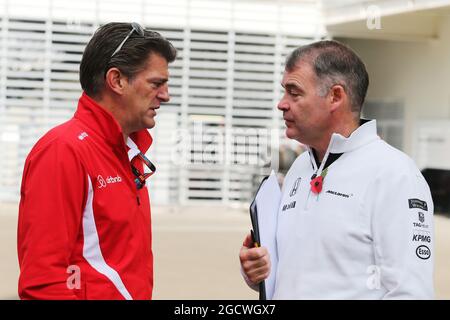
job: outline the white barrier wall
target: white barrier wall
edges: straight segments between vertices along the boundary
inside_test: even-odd
[[[155,29],[171,40],[178,49],[178,58],[170,67],[171,78],[169,84],[171,101],[160,108],[156,127],[152,132],[155,142],[148,155],[157,165],[157,174],[151,177],[150,192],[154,203],[218,202],[227,203],[245,203],[252,195],[254,180],[269,169],[259,170],[262,165],[278,165],[269,155],[278,153],[276,149],[284,133],[278,130],[282,124],[276,106],[280,93],[282,67],[286,54],[294,48],[325,36],[316,1],[195,1],[181,0],[164,2],[151,0],[44,1],[2,0],[0,7],[0,199],[17,200],[24,160],[31,147],[44,132],[72,116],[81,92],[78,80],[78,69],[84,47],[93,32],[99,25],[111,21],[136,21],[148,28]],[[180,141],[180,133],[183,138],[190,137],[189,141]],[[266,150],[273,143],[274,149]]]

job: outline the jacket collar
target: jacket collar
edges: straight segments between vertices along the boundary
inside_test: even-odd
[[[347,138],[337,133],[333,133],[332,138],[331,136],[329,147],[328,149],[330,153],[343,153],[352,151],[361,147],[373,141],[378,139],[376,125],[376,120],[372,120],[360,119],[360,126]]]
[[[314,170],[316,170],[319,174],[327,167],[344,153],[352,151],[357,149],[373,141],[380,139],[377,134],[376,124],[376,120],[372,120],[360,119],[360,125],[356,130],[351,133],[349,137],[345,137],[337,133],[333,133],[327,150],[322,161],[319,166],[316,158],[314,149],[308,146],[307,149],[310,155],[312,165]]]
[[[113,147],[126,148],[125,143],[123,139],[122,129],[117,121],[109,111],[101,106],[86,94],[84,91],[79,100],[77,109],[73,117],[84,123],[97,134]],[[130,136],[127,144],[138,148],[141,152],[146,153],[152,143],[152,138],[147,129],[144,129],[133,133]]]

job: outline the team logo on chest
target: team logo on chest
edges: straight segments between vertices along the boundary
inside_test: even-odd
[[[107,185],[105,180],[104,179],[101,175],[98,175],[97,180],[97,187],[100,188],[106,188]]]
[[[297,178],[295,181],[293,186],[289,194],[290,196],[291,197],[295,195],[296,194],[300,184],[301,180],[301,178]]]
[[[97,186],[99,189],[108,187],[107,186],[107,184],[113,184],[122,182],[122,178],[118,175],[114,176],[116,177],[108,176],[105,180],[102,175],[98,175],[97,178]]]

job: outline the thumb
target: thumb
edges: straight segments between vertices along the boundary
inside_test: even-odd
[[[248,233],[246,236],[246,237],[243,243],[243,246],[248,248],[252,248],[254,245],[253,240],[251,234],[252,233]]]

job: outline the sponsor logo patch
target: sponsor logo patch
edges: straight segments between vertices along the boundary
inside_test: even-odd
[[[97,180],[97,187],[100,188],[106,188],[107,185],[105,180],[104,179],[101,175],[98,175]]]
[[[430,250],[427,246],[423,245],[421,245],[417,247],[416,252],[417,257],[418,257],[423,260],[425,260],[429,259],[431,255],[431,251]]]
[[[421,242],[426,242],[430,243],[431,241],[431,237],[430,235],[414,234],[413,235],[412,241]]]
[[[425,217],[424,213],[420,212],[418,212],[418,218],[421,223],[424,223],[425,219]]]
[[[421,223],[413,222],[413,226],[417,228],[419,228],[428,229],[430,227],[428,226],[430,225]]]
[[[105,180],[102,175],[98,175],[97,178],[97,186],[99,189],[108,187],[107,186],[107,184],[112,184],[122,182],[122,178],[121,177],[117,175],[116,177],[108,176]]]
[[[294,196],[296,194],[300,184],[301,180],[301,178],[298,178],[294,183],[293,187],[290,192],[290,197]]]
[[[78,139],[82,141],[83,139],[84,141],[84,138],[88,137],[88,134],[86,132],[82,132],[78,137]]]
[[[327,190],[326,193],[341,197],[345,198],[349,198],[354,195],[352,194],[346,194],[330,190]]]
[[[291,203],[283,205],[282,211],[284,212],[285,211],[290,209],[295,208],[296,202],[297,201],[292,201]]]
[[[414,198],[412,199],[408,199],[409,207],[411,209],[416,208],[421,209],[425,211],[428,211],[427,204],[426,202],[419,199]]]

